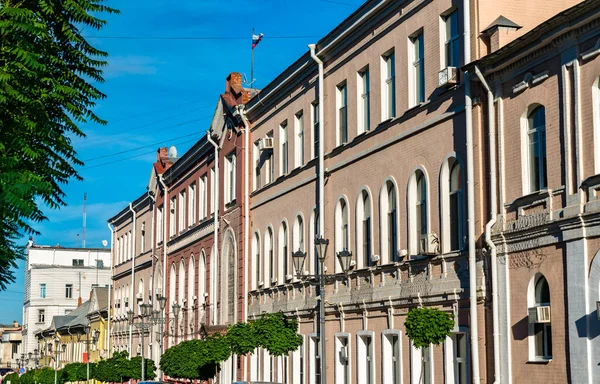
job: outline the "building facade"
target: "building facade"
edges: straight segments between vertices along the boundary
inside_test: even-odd
[[[23,354],[33,353],[38,346],[35,334],[49,327],[54,316],[62,316],[67,315],[78,307],[83,301],[88,299],[89,293],[93,287],[107,287],[110,283],[110,264],[111,253],[109,248],[69,248],[32,245],[27,248],[25,279],[25,292],[23,312]]]
[[[11,325],[0,325],[0,335],[1,339],[0,350],[0,368],[15,368],[18,366],[17,359],[20,357],[22,344],[22,328],[16,320]]]
[[[113,305],[113,314],[111,327],[112,345],[112,350],[127,351],[130,356],[142,355],[142,348],[139,330],[130,323],[127,315],[129,311],[133,311],[135,317],[141,313],[139,304],[148,302],[153,297],[153,265],[155,260],[153,250],[153,235],[154,205],[152,197],[147,191],[109,220],[113,233],[112,287],[111,298]],[[144,346],[146,356],[151,356],[151,341]],[[146,330],[146,335],[146,339],[150,331]]]

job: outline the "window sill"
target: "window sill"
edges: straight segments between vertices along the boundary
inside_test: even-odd
[[[551,362],[552,360],[552,358],[544,359],[546,358],[537,358],[533,360],[529,360],[528,359],[527,364],[547,364]]]

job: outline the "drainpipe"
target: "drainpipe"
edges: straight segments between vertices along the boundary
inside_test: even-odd
[[[108,357],[112,357],[111,348],[111,326],[112,308],[112,304],[111,300],[113,276],[114,256],[114,227],[108,222],[108,227],[111,232],[111,257],[110,282],[108,288],[108,328],[107,326],[108,340],[107,347],[108,353]]]
[[[216,266],[216,260],[218,260],[218,243],[219,239],[218,237],[219,221],[218,217],[219,207],[219,161],[218,144],[212,139],[210,131],[207,136],[208,141],[213,145],[214,149],[215,175],[215,180],[213,180],[213,191],[214,211],[213,215],[214,225],[214,247],[215,251],[214,253],[215,259],[211,261],[211,269]],[[213,307],[213,324],[216,324],[217,316],[217,308],[216,303],[210,303]],[[216,298],[216,292],[213,293],[211,289],[212,296]],[[215,274],[211,273],[211,276],[216,276],[217,271],[215,271]]]
[[[135,291],[135,267],[136,237],[136,214],[132,206],[132,203],[129,204],[129,209],[132,213],[133,217],[132,230],[133,240],[131,244],[132,249],[131,254],[132,258],[131,265],[131,288],[129,293],[130,297],[130,302],[132,306],[129,310],[134,312],[135,304],[135,295],[133,294]],[[132,344],[133,340],[132,338],[133,330],[133,326],[131,323],[129,326],[129,356],[131,359],[132,348]]]
[[[493,318],[494,367],[495,384],[499,383],[500,374],[499,329],[498,279],[497,262],[497,248],[491,238],[492,228],[497,220],[497,185],[496,162],[496,138],[494,102],[494,96],[492,91],[478,67],[475,65],[475,73],[483,85],[487,92],[489,139],[490,181],[490,221],[486,224],[485,233],[485,241],[490,249],[490,254],[492,274],[492,296]]]
[[[151,261],[150,287],[150,291],[149,300],[152,304],[154,309],[154,303],[157,303],[157,300],[154,300],[155,287],[154,284],[154,273],[155,251],[155,235],[154,231],[155,221],[155,198],[152,193],[148,190],[148,196],[152,201],[151,207],[152,211],[151,233]],[[150,359],[156,360],[154,353],[153,353],[155,349],[154,344],[150,351],[151,354]],[[154,325],[150,330],[152,335],[154,331]],[[161,308],[157,308],[158,311]]]
[[[167,218],[170,217],[170,207],[168,207],[169,200],[168,195],[168,190],[166,184],[164,183],[163,176],[159,174],[159,182],[162,186],[164,191],[163,212],[163,277],[162,275],[163,281],[162,289],[165,291],[160,294],[165,297],[167,296],[166,282],[167,260],[167,240],[168,236],[167,231]]]
[[[470,327],[471,349],[472,371],[473,376],[472,380],[473,384],[479,384],[480,382],[478,318],[477,311],[477,266],[475,236],[475,223],[474,168],[472,106],[472,102],[470,86],[469,72],[467,69],[464,73],[465,101],[466,141],[467,163],[468,229],[469,284],[470,306]],[[470,0],[465,0],[463,3],[463,37],[464,57],[465,65],[471,62],[471,51]]]
[[[324,79],[323,62],[319,58],[315,52],[316,44],[309,44],[310,53],[312,58],[318,65],[319,109],[318,111],[319,117],[319,148],[318,161],[319,203],[318,207],[319,221],[319,236],[324,236],[325,233],[324,228],[325,222],[324,211],[324,174],[325,172],[324,163]],[[326,339],[325,326],[324,311],[322,310],[320,322],[320,344],[321,384],[326,384]],[[324,300],[324,292],[320,292],[321,297],[320,300]],[[321,268],[325,264],[321,262]],[[325,271],[320,271],[321,275]]]
[[[244,322],[247,322],[248,316],[248,302],[249,280],[249,271],[248,266],[249,262],[248,249],[250,245],[249,212],[249,174],[249,145],[250,125],[245,112],[245,106],[241,104],[237,107],[244,126],[244,207],[244,279]],[[244,381],[248,381],[248,355],[245,358]]]

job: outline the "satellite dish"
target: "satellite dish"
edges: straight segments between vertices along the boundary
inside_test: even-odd
[[[169,149],[169,157],[172,158],[177,158],[177,151],[175,146],[171,146]]]
[[[107,240],[102,240],[102,243],[103,247],[106,247],[108,244]]]

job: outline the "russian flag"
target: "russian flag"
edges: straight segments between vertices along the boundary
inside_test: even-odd
[[[254,49],[262,39],[264,35],[261,33],[258,35],[252,35],[252,49]]]

